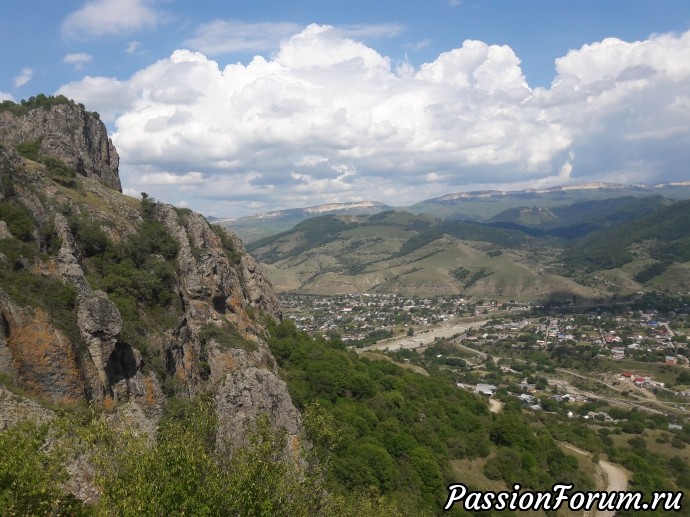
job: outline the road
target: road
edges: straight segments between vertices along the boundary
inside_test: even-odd
[[[670,402],[657,399],[645,399],[633,393],[628,394],[634,400],[609,397],[598,394],[592,393],[579,389],[579,391],[591,398],[597,398],[634,407],[658,414],[667,414],[668,411],[678,413],[674,406],[683,405],[688,404],[680,402]],[[617,392],[622,393],[626,390],[611,385],[599,379],[571,371],[571,370],[560,368],[556,368],[557,371],[585,380],[603,385],[606,388]],[[560,381],[553,379],[549,379],[549,382],[557,383]],[[657,407],[650,407],[648,404],[653,405]],[[564,378],[561,382],[565,382]]]
[[[456,334],[462,334],[473,328],[478,328],[484,325],[488,320],[479,320],[481,321],[466,322],[451,324],[433,328],[427,331],[421,331],[412,336],[404,336],[380,341],[372,345],[358,349],[363,351],[368,350],[387,350],[412,349],[431,344],[437,338],[449,338]],[[475,350],[469,349],[475,352]]]

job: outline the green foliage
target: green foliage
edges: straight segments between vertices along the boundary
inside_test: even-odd
[[[640,283],[644,283],[661,274],[667,269],[670,264],[669,262],[655,262],[646,267],[641,271],[634,276],[635,280]]]
[[[177,278],[175,267],[171,262],[176,258],[179,248],[176,240],[172,238],[162,224],[153,218],[155,214],[155,203],[146,199],[141,202],[144,221],[136,233],[128,235],[122,243],[116,247],[110,240],[98,221],[83,215],[69,217],[69,223],[73,233],[85,257],[91,259],[90,263],[95,274],[90,277],[97,287],[113,295],[124,306],[131,304],[131,300],[149,305],[168,306],[172,301],[173,288]],[[127,313],[127,307],[122,307]]]
[[[207,347],[212,340],[219,345],[222,349],[240,348],[249,351],[256,351],[258,348],[256,343],[241,336],[237,328],[230,324],[224,324],[220,326],[211,323],[207,323],[200,328],[199,335],[199,340]]]
[[[178,251],[178,243],[155,218],[156,203],[147,197],[142,200],[142,216],[144,220],[136,233],[130,234],[117,244],[112,242],[103,228],[103,223],[92,218],[87,214],[68,214],[68,221],[73,234],[82,252],[89,273],[87,278],[93,288],[105,291],[117,306],[123,318],[123,327],[117,340],[136,348],[144,355],[145,364],[156,372],[162,379],[166,375],[162,357],[149,347],[147,335],[160,332],[177,324],[174,316],[181,311],[179,299],[175,294],[175,287],[178,280],[175,261]]]
[[[161,423],[155,442],[131,432],[114,432],[101,421],[93,423],[90,431],[91,457],[96,466],[96,481],[103,493],[97,511],[98,515],[180,515],[221,516],[227,515],[294,516],[332,515],[330,508],[338,508],[344,502],[336,499],[330,501],[323,489],[318,469],[312,464],[295,461],[286,451],[287,437],[284,430],[272,427],[266,417],[261,417],[249,433],[246,445],[228,449],[229,444],[217,444],[215,409],[210,396],[202,396],[193,401],[171,400]]]
[[[506,482],[522,481],[523,473],[530,473],[531,486],[547,488],[564,475],[576,480],[580,486],[588,486],[568,457],[559,455],[560,450],[549,435],[536,436],[521,413],[509,413],[492,419],[485,404],[475,396],[461,390],[443,377],[427,377],[403,369],[389,362],[362,360],[357,355],[323,339],[313,339],[296,329],[293,323],[288,321],[270,327],[269,345],[285,376],[293,401],[304,409],[317,402],[322,412],[327,412],[339,439],[333,448],[327,476],[333,489],[356,493],[373,486],[380,494],[407,497],[407,509],[438,511],[445,484],[451,481],[463,481],[449,477],[448,461],[452,459],[485,457],[495,450],[510,450],[517,454],[517,467],[507,474]]]
[[[0,219],[6,222],[11,234],[18,239],[24,241],[28,241],[32,240],[32,233],[37,225],[32,213],[24,206],[16,202],[2,200],[0,203]]]
[[[650,251],[651,257],[663,263],[690,261],[690,201],[680,201],[661,208],[646,216],[620,225],[606,231],[594,233],[574,243],[562,255],[566,268],[572,271],[580,269],[590,272],[600,269],[609,269],[622,266],[634,259],[630,249],[633,244],[652,240],[656,241]],[[655,270],[651,269],[640,273],[645,281],[651,278]]]
[[[39,157],[39,161],[45,165],[47,170],[57,179],[68,180],[76,178],[76,172],[61,160],[48,156]],[[77,182],[72,182],[66,181],[66,186],[75,187]]]
[[[101,255],[107,251],[111,245],[109,238],[98,222],[84,214],[78,215],[70,215],[68,218],[68,223],[72,232],[80,246],[84,257],[91,257]]]
[[[19,154],[25,158],[35,161],[38,161],[39,157],[39,150],[43,140],[43,137],[38,139],[25,141],[16,145],[15,148]]]
[[[463,283],[470,273],[470,271],[464,267],[460,267],[451,271],[450,270],[451,275],[457,280]]]
[[[81,338],[76,321],[76,291],[72,286],[66,285],[52,277],[35,274],[28,270],[30,266],[39,255],[34,245],[18,241],[14,239],[2,239],[0,243],[0,252],[8,258],[9,267],[0,268],[0,286],[18,305],[33,307],[42,307],[51,317],[53,324],[63,332],[73,344],[81,344]]]
[[[301,235],[300,244],[290,251],[287,256],[296,256],[304,251],[315,248],[333,241],[338,238],[340,232],[356,227],[358,223],[346,222],[337,216],[333,215],[327,215],[306,220],[300,223],[290,230],[277,235],[258,240],[247,246],[249,252],[256,250],[294,232],[299,232]],[[270,262],[280,259],[276,250],[273,250],[261,259]]]
[[[40,154],[40,148],[44,137],[35,140],[25,141],[16,145],[15,147],[18,153],[25,158],[41,163],[45,166],[47,171],[52,174],[53,178],[66,186],[73,188],[77,186],[75,179],[77,173],[61,160],[53,157]]]
[[[40,94],[21,100],[19,104],[6,100],[0,103],[0,112],[5,111],[9,111],[16,115],[23,115],[33,109],[47,109],[56,105],[67,105],[73,107],[79,107],[84,108],[82,104],[77,104],[73,101],[62,95],[53,96],[51,95]],[[98,116],[94,111],[91,115]]]
[[[62,484],[69,477],[63,465],[60,451],[56,449],[48,449],[44,446],[48,426],[38,426],[32,423],[25,422],[0,432],[0,506],[0,514],[7,516],[42,515],[86,515],[82,503],[63,490]]]

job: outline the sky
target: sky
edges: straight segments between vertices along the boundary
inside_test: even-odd
[[[120,156],[120,173],[124,192],[138,197],[142,191],[162,201],[219,217],[234,217],[267,211],[328,203],[375,200],[399,207],[453,192],[492,189],[515,190],[588,182],[655,183],[690,180],[690,3],[686,0],[377,0],[209,1],[161,0],[3,0],[0,23],[0,100],[18,101],[39,93],[65,95],[101,114]]]

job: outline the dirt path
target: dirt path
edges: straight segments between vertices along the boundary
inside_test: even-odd
[[[489,408],[490,412],[494,413],[498,413],[502,411],[503,403],[495,399],[491,398],[489,398]]]
[[[622,467],[601,459],[598,463],[598,467],[606,483],[604,490],[608,492],[620,492],[627,491],[628,487],[628,474]],[[564,447],[584,456],[591,457],[591,453],[581,449],[568,443],[561,443]],[[614,517],[615,511],[598,511],[585,512],[586,515],[592,515],[596,517]],[[599,486],[597,489],[601,489]]]
[[[627,473],[619,466],[601,459],[598,464],[599,468],[603,471],[607,480],[606,492],[618,491],[621,492],[627,490],[628,484]],[[595,513],[596,517],[613,517],[616,511],[612,511],[598,511]]]

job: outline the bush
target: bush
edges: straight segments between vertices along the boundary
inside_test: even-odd
[[[44,445],[48,428],[28,422],[24,422],[20,424],[0,432],[0,511],[1,515],[85,515],[83,504],[62,489],[62,483],[67,480],[68,474],[64,467],[58,450],[47,450]]]
[[[18,239],[24,241],[30,241],[33,237],[33,231],[36,227],[36,222],[31,212],[25,207],[18,203],[4,200],[0,202],[0,220],[5,221],[12,235]]]

